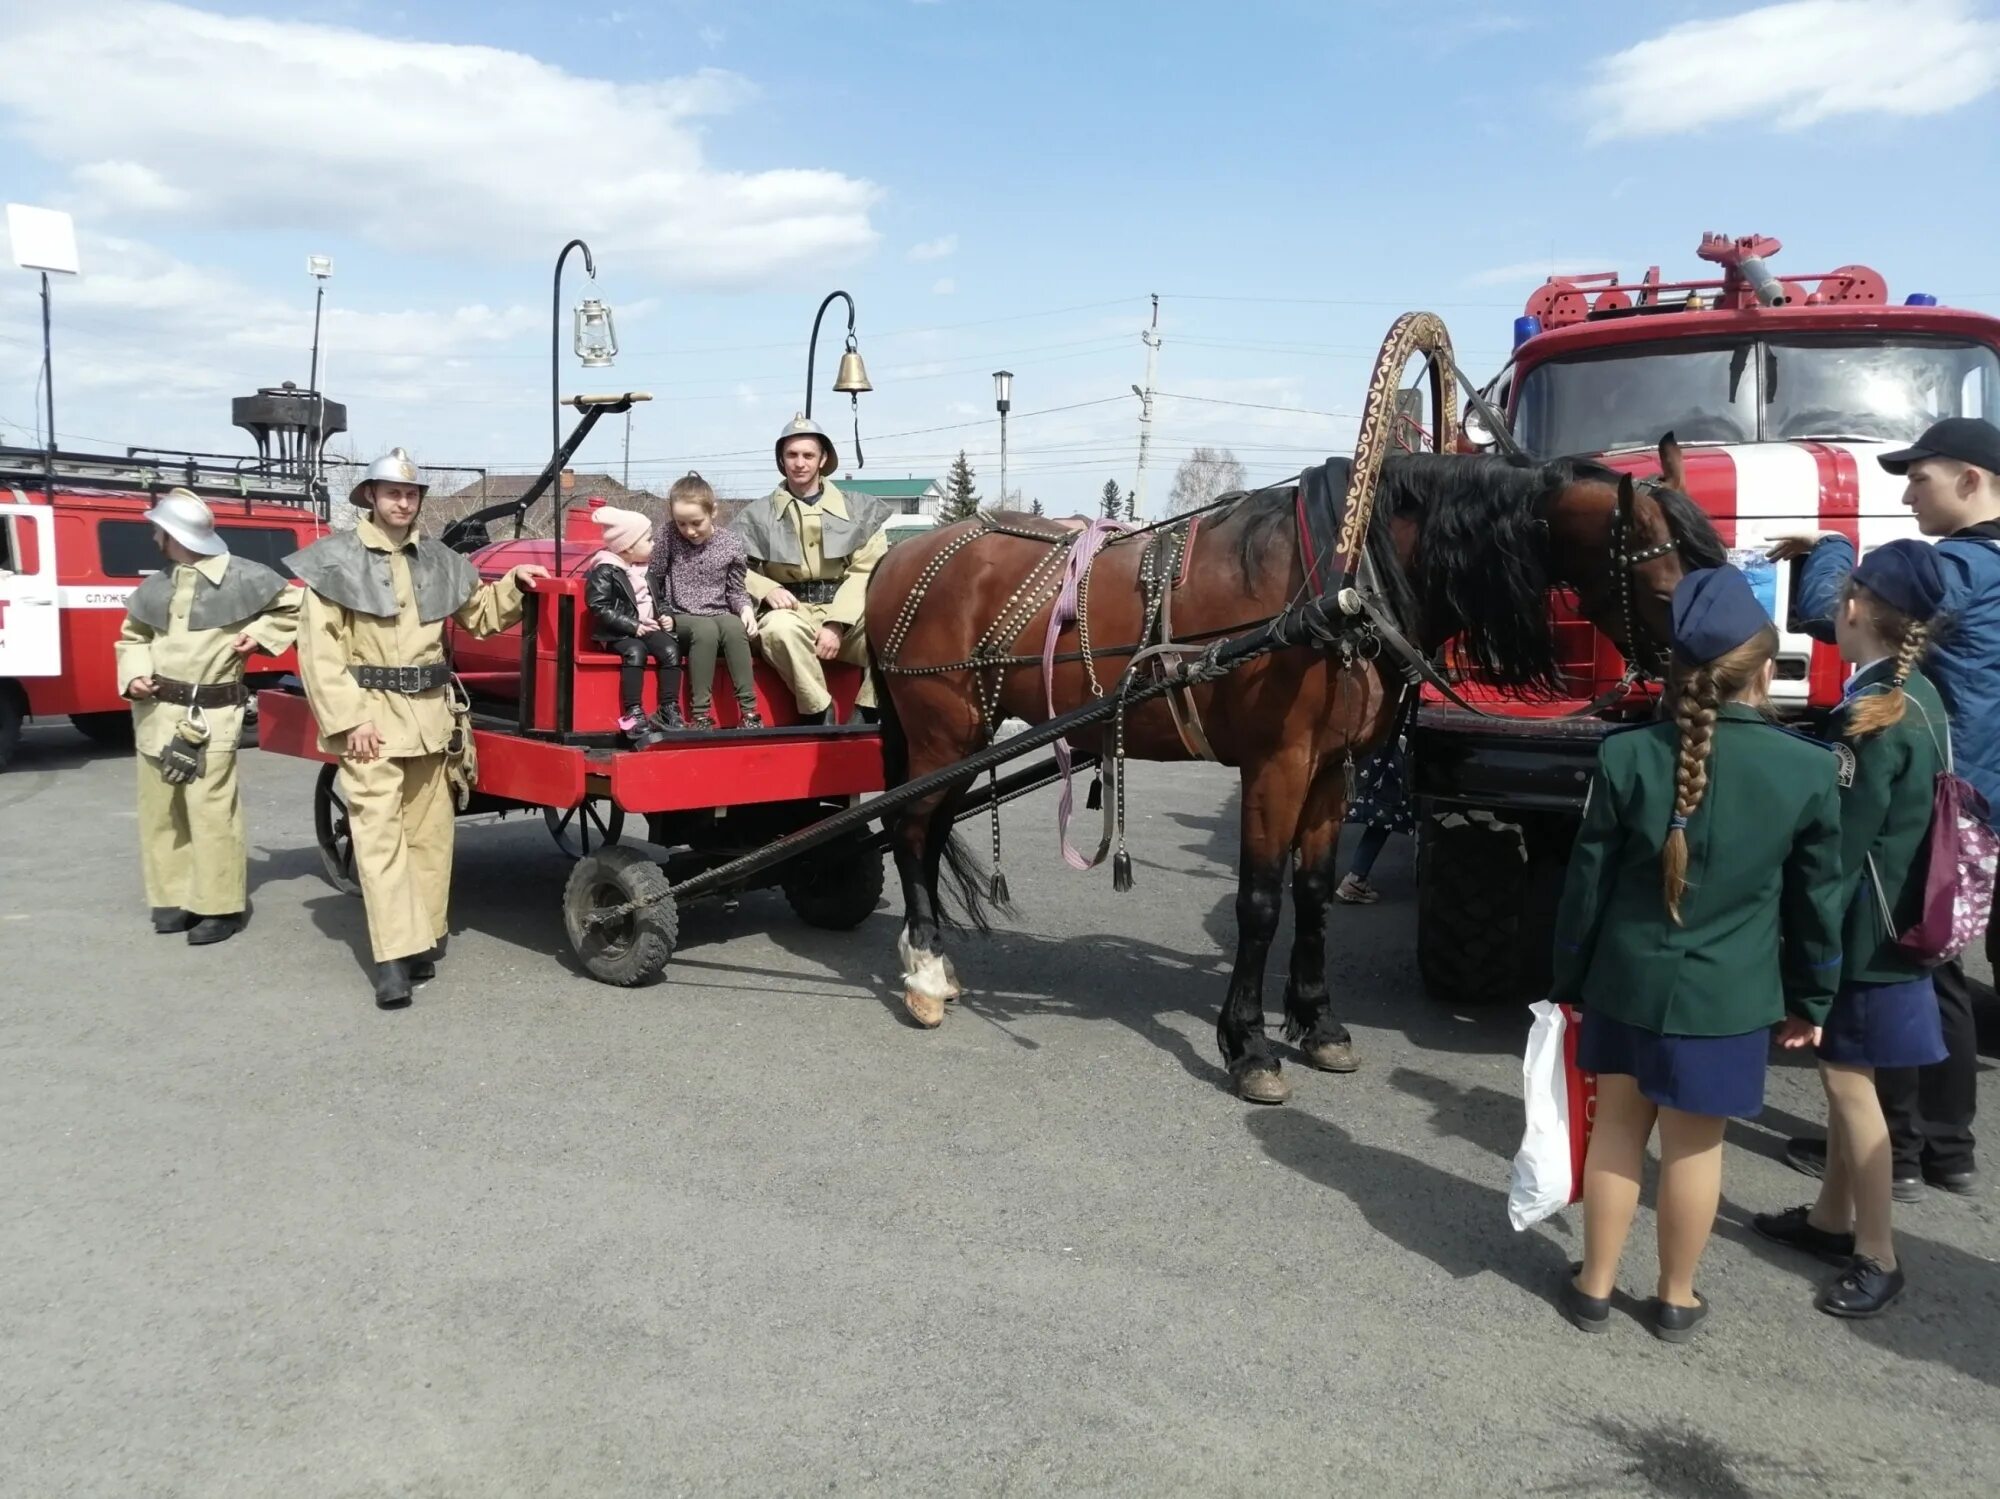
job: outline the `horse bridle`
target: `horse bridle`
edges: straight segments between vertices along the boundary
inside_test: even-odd
[[[1622,487],[1613,516],[1609,558],[1616,577],[1623,639],[1621,645],[1630,669],[1642,676],[1664,677],[1669,652],[1648,640],[1643,647],[1634,609],[1632,578],[1638,567],[1678,552],[1679,542],[1670,535],[1667,541],[1637,551],[1631,548],[1632,521],[1629,511],[1629,492]],[[1640,480],[1638,486],[1656,492],[1666,487],[1660,480]]]

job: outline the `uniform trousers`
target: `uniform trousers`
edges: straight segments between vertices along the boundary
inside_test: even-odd
[[[228,916],[244,912],[247,903],[245,828],[236,773],[236,753],[208,751],[203,774],[191,783],[176,785],[162,780],[158,760],[142,755],[135,757],[138,768],[138,817],[144,878],[149,906],[180,909],[203,916]]]
[[[444,753],[360,761],[342,758],[338,778],[348,808],[357,874],[362,890],[374,959],[379,962],[412,957],[431,949],[447,932],[456,816],[447,779]]]
[[[802,602],[796,609],[768,609],[759,618],[759,649],[792,691],[801,712],[809,716],[824,711],[833,701],[825,683],[824,665],[814,652],[818,632],[826,622],[826,608]],[[865,630],[858,622],[846,632],[837,660],[866,668],[868,657]],[[876,705],[872,682],[864,673],[858,704],[871,707]]]
[[[702,616],[680,613],[675,616],[676,627],[684,648],[691,709],[697,713],[709,709],[718,651],[724,657],[739,706],[749,711],[755,708],[754,676],[748,638],[740,618],[729,614]]]

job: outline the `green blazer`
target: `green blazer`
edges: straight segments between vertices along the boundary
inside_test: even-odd
[[[1840,774],[1843,890],[1846,894],[1841,987],[1895,983],[1922,977],[1929,970],[1896,948],[1894,933],[1908,928],[1920,916],[1926,868],[1925,853],[1932,811],[1935,775],[1944,768],[1943,747],[1948,743],[1947,714],[1934,684],[1914,671],[1904,685],[1908,701],[1902,721],[1880,733],[1856,741],[1844,730],[1848,709],[1856,700],[1886,691],[1893,664],[1883,660],[1857,674],[1832,725]],[[1879,897],[1867,866],[1870,853],[1882,888]],[[1894,932],[1885,923],[1882,907],[1885,898],[1894,919]]]
[[[1682,901],[1683,926],[1671,922],[1662,895],[1659,857],[1673,812],[1678,730],[1665,722],[1615,732],[1603,741],[1558,913],[1552,997],[1659,1034],[1730,1036],[1777,1024],[1788,1011],[1819,1024],[1832,1003],[1841,969],[1840,929],[1844,898],[1836,756],[1825,746],[1770,725],[1754,708],[1732,704],[1720,708],[1709,759],[1707,792],[1688,825],[1688,887]]]

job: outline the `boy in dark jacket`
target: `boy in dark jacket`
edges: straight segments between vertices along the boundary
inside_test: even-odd
[[[671,620],[657,617],[646,572],[653,548],[651,523],[643,513],[602,506],[591,517],[604,530],[604,546],[589,560],[584,600],[593,620],[593,642],[621,657],[621,715],[618,726],[629,744],[638,749],[661,741],[665,731],[684,727],[678,705],[681,679],[680,652]],[[649,719],[644,710],[644,669],[649,658],[656,662],[659,707]]]

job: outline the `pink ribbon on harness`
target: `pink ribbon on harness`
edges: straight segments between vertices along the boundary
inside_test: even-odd
[[[1046,712],[1054,718],[1053,669],[1058,639],[1063,630],[1078,619],[1077,606],[1081,583],[1098,551],[1114,537],[1132,528],[1122,522],[1099,518],[1084,526],[1071,548],[1064,568],[1061,585],[1051,612],[1042,654]],[[1073,850],[1067,836],[1073,801],[1070,748],[1066,739],[1057,739],[1052,746],[1063,784],[1059,803],[1059,833],[1062,855],[1071,868],[1085,871],[1102,860],[1105,850],[1102,846],[1093,860]]]

